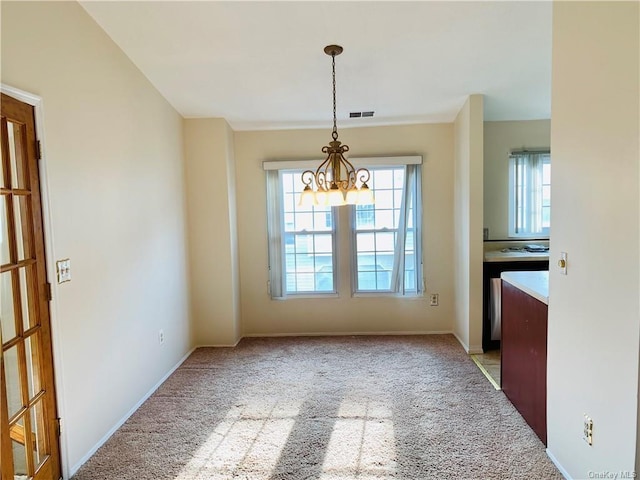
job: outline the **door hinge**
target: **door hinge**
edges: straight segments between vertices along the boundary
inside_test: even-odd
[[[41,144],[40,140],[36,140],[35,144],[36,154],[36,159],[39,160],[42,158],[41,151]]]
[[[52,287],[51,283],[46,283],[45,286],[45,290],[47,298],[47,301],[52,301]]]
[[[56,430],[57,436],[61,436],[62,427],[61,426],[61,418],[56,418]]]

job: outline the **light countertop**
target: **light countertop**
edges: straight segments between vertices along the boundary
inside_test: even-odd
[[[511,251],[504,252],[499,250],[489,251],[484,253],[484,262],[495,262],[528,261],[544,261],[549,259],[549,255],[548,251],[544,252]]]
[[[549,271],[511,271],[501,273],[501,279],[535,298],[543,303],[548,305],[549,287],[548,289],[549,277]]]

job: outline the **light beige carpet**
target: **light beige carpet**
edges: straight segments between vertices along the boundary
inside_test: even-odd
[[[197,350],[74,476],[74,480],[129,480],[280,479],[305,480],[458,479],[559,479],[563,478],[547,457],[543,445],[500,390],[495,390],[451,335],[426,336],[322,337],[245,339],[235,348]]]

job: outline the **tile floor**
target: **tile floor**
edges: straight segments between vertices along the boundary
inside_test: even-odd
[[[489,381],[493,380],[492,383],[498,390],[501,384],[500,373],[500,363],[501,361],[500,350],[490,350],[483,354],[478,354],[472,355],[472,357],[478,366],[486,376],[491,377]]]

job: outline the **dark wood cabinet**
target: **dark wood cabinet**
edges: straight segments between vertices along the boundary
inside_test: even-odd
[[[491,308],[490,283],[492,278],[500,278],[501,273],[507,271],[536,271],[549,270],[549,260],[535,260],[531,261],[502,261],[484,262],[483,267],[483,330],[482,345],[485,352],[496,349],[500,349],[500,340],[491,340],[491,323],[490,314]]]
[[[507,282],[502,281],[501,380],[502,390],[545,445],[547,441],[546,408],[547,350],[547,305]]]

